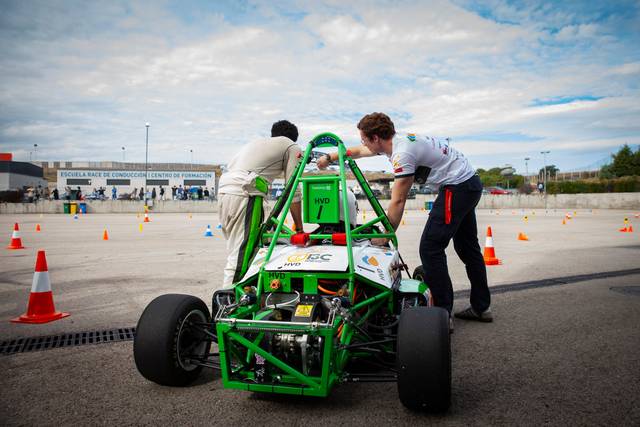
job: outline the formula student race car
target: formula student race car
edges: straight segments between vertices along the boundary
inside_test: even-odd
[[[412,279],[397,249],[397,238],[389,221],[360,170],[338,136],[324,132],[311,141],[269,216],[254,236],[258,245],[242,279],[231,289],[215,291],[210,311],[201,299],[189,295],[169,294],[157,297],[145,309],[138,323],[134,345],[134,359],[139,372],[149,380],[162,385],[185,386],[196,379],[204,367],[220,370],[223,387],[258,392],[326,397],[335,385],[348,382],[397,381],[400,402],[410,409],[432,412],[445,412],[450,405],[451,383],[451,357],[448,312],[432,306],[430,292],[418,267]],[[376,213],[371,221],[358,225],[350,208],[345,170],[348,166]],[[338,147],[339,169],[332,174],[302,174],[317,154],[315,148]],[[310,233],[296,233],[284,224],[298,184],[302,186],[303,219],[306,225],[317,224],[317,229]],[[369,240],[375,237],[387,237],[390,241],[389,246],[373,246]]]

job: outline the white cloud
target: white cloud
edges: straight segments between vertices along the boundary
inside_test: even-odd
[[[240,143],[267,135],[272,122],[285,117],[300,125],[300,141],[307,141],[317,132],[334,131],[350,144],[359,143],[355,125],[362,115],[373,111],[388,111],[398,128],[451,137],[497,133],[524,134],[542,141],[567,141],[566,149],[578,152],[586,147],[608,149],[610,142],[637,131],[639,120],[637,78],[640,67],[629,40],[612,38],[612,23],[580,22],[576,16],[552,5],[516,7],[498,0],[491,5],[494,20],[450,2],[311,2],[293,2],[283,5],[259,1],[246,9],[247,16],[230,16],[216,4],[205,4],[214,11],[201,12],[198,18],[182,18],[161,3],[89,6],[75,10],[73,5],[43,3],[33,14],[29,8],[7,12],[9,24],[0,26],[0,103],[5,111],[0,120],[1,150],[18,152],[36,140],[43,153],[57,159],[115,159],[126,145],[128,160],[144,155],[144,121],[152,122],[150,143],[155,159],[171,161],[189,146],[202,162],[226,162]],[[577,101],[565,104],[531,107],[534,100],[588,96],[603,97],[596,101]],[[534,142],[510,141],[517,154],[536,146]],[[282,10],[300,14],[296,20],[282,15]],[[373,159],[374,168],[387,160]],[[584,146],[570,141],[592,141]]]

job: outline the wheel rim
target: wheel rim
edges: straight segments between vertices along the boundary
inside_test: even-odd
[[[199,355],[203,355],[207,349],[208,342],[205,338],[205,335],[199,330],[191,326],[191,322],[198,322],[202,323],[206,322],[206,316],[201,310],[192,310],[183,319],[178,330],[177,343],[176,349],[178,362],[182,369],[189,371],[196,369],[198,365],[190,363],[188,356]]]

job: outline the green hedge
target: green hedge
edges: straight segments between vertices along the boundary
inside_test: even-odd
[[[553,182],[548,182],[548,194],[565,194],[588,193],[630,192],[640,192],[640,177],[636,176],[631,176],[614,179],[588,180],[579,181]]]

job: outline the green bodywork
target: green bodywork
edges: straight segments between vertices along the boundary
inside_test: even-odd
[[[218,340],[223,387],[253,391],[315,396],[327,396],[334,385],[345,379],[345,369],[350,359],[367,356],[366,352],[348,346],[354,343],[366,343],[368,339],[363,324],[383,306],[392,310],[398,293],[423,293],[427,290],[423,282],[404,278],[395,291],[354,273],[352,246],[353,239],[387,237],[397,249],[397,240],[394,230],[355,161],[347,155],[347,150],[339,137],[328,132],[317,136],[310,142],[270,215],[256,232],[257,247],[269,247],[258,274],[234,285],[236,301],[250,288],[256,295],[257,303],[239,307],[227,317],[217,319],[215,323]],[[280,237],[288,239],[296,233],[284,224],[296,189],[301,184],[303,191],[303,214],[305,223],[336,223],[340,221],[340,206],[345,224],[348,269],[344,272],[312,272],[298,271],[270,272],[265,270]],[[260,310],[261,296],[272,291],[269,284],[276,277],[281,283],[277,292],[291,292],[296,285],[302,294],[318,295],[319,280],[339,280],[347,286],[351,307],[342,310],[327,322],[311,322],[264,321],[273,310]],[[270,334],[282,334],[305,335],[313,337],[321,350],[321,360],[315,371],[307,374],[266,350],[263,341]],[[359,226],[351,226],[346,190],[346,166],[349,167],[373,208],[374,219]],[[339,175],[318,175],[302,176],[314,148],[337,147]],[[269,382],[256,381],[255,362],[258,357],[270,370]],[[366,289],[366,296],[356,303],[356,285]],[[333,235],[311,234],[309,239],[331,239]],[[379,231],[374,225],[380,225],[384,231]],[[339,196],[342,200],[342,207],[337,201]]]

